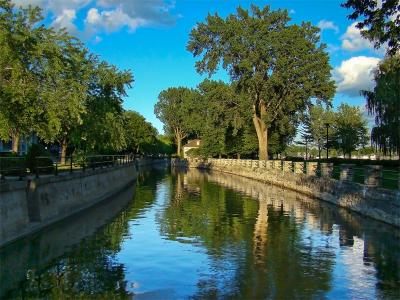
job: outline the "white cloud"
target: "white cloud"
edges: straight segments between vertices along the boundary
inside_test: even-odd
[[[353,57],[347,60],[342,61],[341,65],[335,68],[333,72],[333,77],[336,82],[337,86],[337,92],[345,94],[351,97],[355,97],[360,95],[360,90],[371,90],[374,86],[373,75],[373,71],[377,66],[380,60],[380,59],[375,57],[357,56],[358,57]]]
[[[132,31],[141,26],[167,25],[173,25],[177,17],[171,13],[175,2],[172,0],[11,0],[15,5],[25,7],[29,5],[39,6],[43,8],[46,14],[50,13],[53,19],[51,24],[57,28],[64,27],[73,34],[77,34],[78,32],[76,24],[77,14],[89,6],[91,7],[87,12],[85,21],[84,23],[86,27],[82,29],[87,34],[94,35],[99,32],[113,32],[125,27]]]
[[[374,47],[372,43],[368,40],[361,36],[361,34],[360,30],[356,26],[357,22],[353,22],[350,26],[349,25],[345,33],[342,37],[342,48],[346,50],[353,51],[357,51],[365,49],[374,49]]]
[[[338,26],[333,23],[332,21],[323,20],[319,21],[317,25],[321,30],[321,31],[326,30],[334,30],[336,34],[337,32],[338,34],[339,30]]]
[[[78,32],[74,22],[76,18],[76,11],[73,9],[64,9],[60,14],[56,16],[52,23],[52,26],[58,29],[63,28],[67,29],[71,34],[77,34]]]
[[[96,8],[91,8],[88,12],[85,22],[87,26],[87,31],[92,32],[97,32],[101,31],[112,32],[116,31],[125,26],[129,28],[129,30],[134,31],[138,27],[142,25],[146,25],[146,20],[139,18],[133,18],[128,15],[119,7],[119,8],[112,10],[106,10],[100,11]]]

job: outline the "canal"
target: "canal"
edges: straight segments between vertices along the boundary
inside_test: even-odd
[[[30,299],[34,298],[57,299],[213,299],[217,298],[256,299],[400,299],[400,235],[398,230],[331,205],[271,186],[233,175],[201,172],[197,170],[179,171],[160,168],[141,171],[136,183],[112,198],[84,212],[10,245],[0,250],[0,299]]]

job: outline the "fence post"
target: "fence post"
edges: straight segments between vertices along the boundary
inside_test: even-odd
[[[2,159],[0,156],[0,181],[4,180],[5,178],[3,174],[2,167]]]
[[[332,177],[333,169],[333,163],[320,163],[320,167],[321,177]]]
[[[297,174],[303,174],[304,172],[304,162],[294,162],[294,173]]]
[[[340,167],[341,167],[340,172],[340,180],[345,181],[351,181],[353,180],[354,172],[354,164],[341,164]]]
[[[381,185],[382,175],[382,166],[378,165],[369,165],[365,166],[365,170],[364,184],[373,187],[377,187]]]
[[[284,172],[288,172],[292,173],[293,171],[293,162],[291,161],[284,161],[283,164],[283,170]]]
[[[316,162],[306,162],[306,174],[312,176],[316,176],[317,169],[318,165]]]
[[[38,178],[39,178],[39,172],[38,159],[39,158],[35,157],[35,177]]]

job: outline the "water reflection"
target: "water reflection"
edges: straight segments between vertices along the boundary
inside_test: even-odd
[[[199,298],[275,299],[310,298],[393,299],[400,298],[400,243],[399,232],[393,228],[289,191],[237,176],[217,173],[205,173],[195,170],[183,171],[143,170],[137,184],[113,199],[36,235],[0,250],[0,298],[41,298],[164,299]]]

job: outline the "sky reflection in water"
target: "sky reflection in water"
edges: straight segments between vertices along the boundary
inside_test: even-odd
[[[400,242],[398,230],[303,196],[233,175],[200,172],[196,170],[186,172],[155,170],[147,170],[142,173],[136,184],[112,199],[80,215],[0,250],[0,298],[78,298],[129,299],[234,298],[243,299],[307,299],[314,298],[351,299],[400,298]]]

